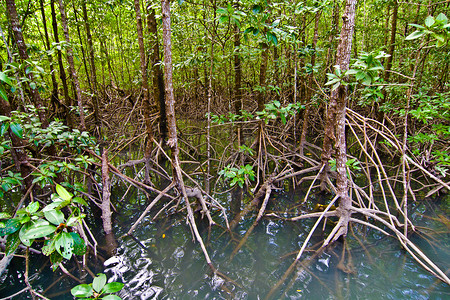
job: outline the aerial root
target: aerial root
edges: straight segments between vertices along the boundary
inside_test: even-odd
[[[254,221],[252,225],[247,231],[243,238],[241,239],[239,243],[233,251],[230,259],[231,261],[248,239],[250,235],[264,214],[267,204],[271,194],[272,188],[271,184],[266,186],[265,191],[265,197],[257,216],[256,220]]]

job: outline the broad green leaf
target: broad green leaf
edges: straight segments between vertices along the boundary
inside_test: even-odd
[[[19,232],[15,232],[14,234],[11,234],[7,236],[5,247],[6,256],[7,256],[14,253],[17,248],[20,244]]]
[[[9,117],[0,115],[0,122],[9,121],[12,119]]]
[[[8,97],[6,92],[2,85],[0,85],[0,96],[6,101],[8,101]]]
[[[97,277],[94,278],[92,285],[93,289],[98,293],[100,293],[105,285],[107,280],[106,275],[102,273],[99,273]]]
[[[435,22],[435,21],[434,17],[430,16],[428,16],[425,20],[425,22],[424,22],[427,27],[431,27]]]
[[[441,13],[434,19],[437,21],[441,21],[444,25],[448,23],[448,19],[446,15],[442,13]]]
[[[4,219],[11,218],[11,215],[8,213],[4,212],[0,212],[0,219]]]
[[[49,240],[46,240],[46,244],[42,247],[42,253],[47,256],[49,256],[56,250],[55,247],[55,240],[53,239]]]
[[[86,251],[86,246],[84,240],[80,237],[78,233],[72,232],[70,232],[70,234],[73,240],[73,251],[75,255],[84,255]]]
[[[74,197],[73,200],[74,203],[78,203],[84,206],[88,206],[87,202],[84,199],[80,197]]]
[[[108,295],[100,299],[107,300],[121,300],[123,299],[118,296],[114,295]]]
[[[59,266],[63,259],[63,257],[56,251],[54,251],[50,256],[50,260],[52,264],[52,270],[55,271]]]
[[[71,289],[71,294],[76,297],[80,298],[81,297],[89,297],[93,296],[93,290],[91,286],[87,284],[80,284]]]
[[[11,131],[17,136],[22,139],[23,137],[23,130],[20,124],[15,123],[11,123],[10,126]]]
[[[73,252],[73,248],[74,242],[72,237],[69,233],[65,232],[61,232],[55,239],[55,248],[60,255],[64,258],[68,260],[72,257]]]
[[[425,34],[425,31],[422,30],[418,31],[420,30],[416,31],[415,31],[406,37],[405,40],[411,40],[419,38]]]
[[[7,131],[9,127],[9,123],[2,123],[0,127],[0,135],[3,136]]]
[[[21,228],[19,232],[19,237],[22,243],[26,246],[31,246],[34,240],[32,239],[26,238],[25,235],[28,229],[30,229],[32,225],[31,223],[25,223]]]
[[[4,228],[0,228],[0,236],[10,235],[11,234],[19,230],[22,224],[21,224],[19,219],[15,218],[14,219],[10,219],[6,221],[5,226]]]
[[[45,218],[51,223],[57,226],[62,223],[64,223],[64,214],[60,211],[55,210],[51,210],[49,211],[45,211],[44,214]]]
[[[26,207],[26,211],[30,214],[32,214],[35,213],[39,208],[39,202],[35,201],[36,202],[32,202]]]
[[[5,83],[11,86],[12,86],[12,83],[10,79],[4,72],[0,71],[0,81]]]
[[[106,284],[103,289],[103,292],[106,293],[114,293],[119,291],[123,288],[124,284],[122,283],[115,282],[111,282],[111,283]]]
[[[22,237],[24,239],[35,239],[45,237],[56,231],[57,228],[53,225],[43,225],[39,226],[33,225],[30,229],[26,231]]]
[[[415,24],[407,24],[410,26],[420,29],[425,29],[425,27],[421,25]]]
[[[56,191],[59,196],[64,200],[69,201],[72,199],[72,195],[62,186],[58,184],[56,186]]]

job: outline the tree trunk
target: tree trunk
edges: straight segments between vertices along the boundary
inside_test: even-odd
[[[316,55],[316,47],[318,39],[318,30],[321,11],[317,11],[315,18],[315,23],[313,39],[312,44],[314,51],[311,56],[311,62],[312,70],[308,77],[308,88],[306,89],[306,93],[305,110],[303,116],[303,122],[300,140],[299,149],[300,155],[303,156],[304,147],[306,142],[306,138],[309,124],[308,123],[310,113],[310,109],[311,103],[310,103],[312,96],[312,90],[314,83],[314,71],[313,73],[315,63]]]
[[[163,27],[164,60],[164,78],[165,82],[166,110],[168,125],[168,141],[167,143],[171,150],[171,154],[173,174],[173,179],[177,186],[181,185],[182,180],[179,176],[175,169],[179,164],[179,151],[177,137],[175,109],[175,101],[173,87],[172,55],[171,38],[170,15],[170,4],[169,0],[162,0]]]
[[[236,25],[234,25],[234,68],[235,73],[234,92],[234,106],[235,114],[239,115],[241,110],[243,109],[242,96],[241,85],[242,87],[242,69],[240,55],[240,37],[241,39],[239,27]]]
[[[148,26],[149,32],[153,46],[151,47],[153,50],[151,56],[151,65],[153,77],[153,95],[155,104],[158,109],[159,113],[159,127],[160,137],[162,141],[165,141],[167,136],[167,124],[165,104],[165,97],[164,76],[162,71],[160,67],[161,63],[159,46],[157,25],[155,16],[155,12],[153,8],[151,8],[151,1],[148,1]]]
[[[60,49],[57,49],[57,58],[59,70],[59,75],[62,84],[64,97],[64,103],[68,106],[72,106],[72,100],[69,95],[68,87],[67,83],[67,79],[64,67],[62,60],[62,54]],[[55,43],[59,44],[60,42],[58,32],[58,26],[56,18],[56,12],[54,2],[55,4],[55,0],[50,0],[52,23],[53,32]],[[67,120],[68,118],[68,124],[73,127],[72,119],[69,112],[65,109],[66,115]]]
[[[259,84],[261,89],[258,93],[257,97],[258,111],[262,111],[264,109],[265,99],[263,90],[265,86],[266,81],[267,63],[268,57],[268,53],[269,49],[267,44],[264,44],[263,47],[261,55],[261,60],[259,76]]]
[[[136,15],[137,31],[139,48],[140,62],[140,69],[142,80],[143,100],[142,98],[143,105],[145,125],[146,125],[147,139],[147,144],[145,152],[145,157],[149,159],[152,149],[152,143],[153,137],[152,124],[150,119],[151,111],[149,100],[149,92],[147,70],[145,52],[143,33],[142,18],[141,14],[140,1],[138,0],[134,0],[134,6]]]
[[[51,77],[52,84],[51,103],[54,111],[57,112],[59,109],[60,104],[59,100],[58,91],[58,85],[55,74],[53,64],[53,59],[51,55],[48,56],[49,60],[49,65]],[[45,42],[46,50],[50,50],[51,46],[48,33],[46,17],[44,9],[44,5],[43,0],[39,0],[40,4],[40,9],[42,17],[42,21],[44,29]]]
[[[92,86],[91,91],[93,95],[92,97],[94,112],[94,116],[96,127],[95,134],[99,139],[101,136],[101,125],[98,95],[98,86],[95,62],[95,57],[93,44],[89,21],[88,16],[86,5],[86,0],[82,0],[82,4],[83,18],[85,27],[87,42],[87,48],[90,65],[91,82]]]
[[[18,15],[16,9],[15,0],[6,0],[6,5],[11,25],[11,27],[20,57],[24,63],[29,57],[27,52],[27,48],[22,34],[22,29],[19,23]],[[41,123],[44,128],[47,128],[49,123],[45,112],[43,103],[37,88],[30,88],[29,90],[31,98],[37,110]],[[35,80],[32,72],[30,72],[26,75],[31,82]]]
[[[69,32],[66,13],[65,10],[64,0],[59,0],[60,9],[61,17],[61,21],[66,42],[67,42],[68,46],[66,49],[67,51],[67,58],[71,72],[72,76],[73,83],[75,87],[80,118],[80,128],[83,132],[86,130],[84,110],[83,106],[82,97],[82,92],[81,90],[77,72],[75,68],[73,57],[73,52]]]
[[[328,164],[328,161],[331,156],[331,141],[335,140],[337,180],[336,181],[337,195],[340,197],[338,210],[340,218],[336,228],[335,235],[331,238],[334,242],[338,237],[347,235],[347,231],[350,214],[350,209],[352,205],[348,190],[348,183],[346,161],[347,163],[345,125],[346,120],[347,90],[347,86],[341,85],[330,93],[329,113],[332,112],[327,117],[326,132],[322,157],[322,163]],[[342,18],[343,23],[336,55],[336,65],[339,65],[341,70],[344,72],[348,69],[350,59],[355,21],[355,11],[357,0],[347,0],[345,10]]]
[[[24,179],[25,189],[26,192],[32,185],[32,181],[33,179],[31,175],[33,171],[29,164],[29,159],[27,154],[25,151],[25,145],[22,139],[21,139],[13,133],[9,127],[8,132],[12,144],[11,151],[11,155],[13,158],[17,171],[20,171],[21,177]],[[1,97],[0,98],[0,114],[4,116],[11,117],[11,111],[10,104]]]

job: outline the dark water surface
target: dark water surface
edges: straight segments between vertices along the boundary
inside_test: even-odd
[[[293,261],[313,224],[313,219],[293,222],[264,218],[252,233],[244,247],[230,260],[231,254],[238,241],[254,221],[254,217],[245,219],[236,229],[235,242],[231,241],[230,235],[217,225],[209,230],[206,222],[199,221],[199,227],[214,265],[227,279],[217,275],[213,276],[197,243],[193,243],[192,235],[182,215],[166,216],[154,223],[147,217],[134,232],[136,240],[128,237],[119,240],[116,254],[104,262],[98,261],[98,272],[103,271],[111,281],[125,282],[125,288],[118,294],[124,299],[264,299],[270,290],[280,279]],[[343,244],[339,242],[321,254],[305,268],[297,267],[271,299],[450,299],[450,287],[436,279],[417,264],[394,238],[386,237],[374,230],[354,225],[350,230],[344,257],[342,262]],[[419,233],[410,237],[445,273],[450,267],[450,243],[448,213],[448,199],[441,199],[433,202],[416,203],[412,217]],[[24,288],[23,278],[24,258],[14,258],[7,273],[1,277],[0,299]],[[60,271],[53,273],[48,266],[42,267],[44,257],[34,254],[31,258],[30,282],[35,288],[42,291],[61,276]],[[138,209],[137,203],[123,205],[115,220],[115,235],[118,237],[126,233],[146,205],[142,203]],[[294,207],[301,196],[278,192],[269,203],[269,210],[277,212]],[[68,292],[76,283],[68,278],[60,281],[46,293],[54,299],[73,299]],[[320,231],[312,238],[311,245],[320,242],[325,235]],[[27,299],[30,294],[24,293],[12,299]],[[306,252],[302,257],[308,258],[313,252]],[[217,214],[213,219],[224,224]],[[328,233],[333,224],[327,224]],[[230,199],[223,199],[224,203]]]

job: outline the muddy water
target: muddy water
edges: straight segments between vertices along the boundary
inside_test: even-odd
[[[312,220],[291,222],[274,219],[263,219],[253,232],[244,247],[231,260],[231,254],[238,241],[252,224],[253,218],[243,221],[236,229],[233,238],[220,227],[213,227],[209,230],[206,222],[199,221],[200,229],[215,267],[225,276],[212,275],[198,244],[192,242],[192,234],[181,215],[174,217],[166,216],[156,223],[146,218],[135,232],[135,239],[127,238],[118,240],[117,254],[109,258],[103,263],[99,261],[97,272],[103,271],[111,281],[125,282],[125,288],[118,294],[124,299],[263,299],[282,276],[292,262],[313,224]],[[343,243],[337,243],[317,257],[305,268],[297,267],[271,299],[450,299],[450,288],[437,280],[417,264],[400,246],[396,240],[361,226],[352,226],[343,256]],[[447,199],[414,204],[412,217],[419,233],[411,236],[412,240],[445,271],[450,268],[450,242]],[[124,204],[120,209],[121,214],[116,217],[115,235],[120,236],[125,233],[143,210],[143,199],[129,199],[133,204]],[[1,278],[0,296],[4,297],[23,288],[23,259],[15,258],[8,273]],[[38,256],[33,256],[30,283],[39,290],[43,290],[62,275],[50,271],[48,266],[40,270],[43,260]],[[278,192],[269,205],[269,210],[279,213],[287,209],[294,214],[301,195]],[[64,278],[47,292],[54,299],[73,299],[68,292],[74,282]],[[325,235],[320,232],[313,236],[311,245],[321,241]],[[332,223],[328,222],[325,227],[326,232],[330,230]],[[17,299],[26,299],[29,294],[21,294]],[[313,252],[307,252],[303,257],[308,257]],[[222,220],[217,214],[213,219]]]

